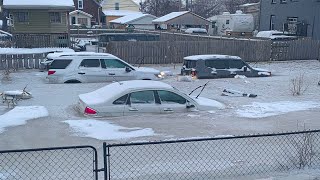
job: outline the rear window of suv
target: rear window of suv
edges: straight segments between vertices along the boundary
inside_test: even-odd
[[[58,59],[60,60],[55,60],[51,63],[50,68],[51,69],[64,69],[70,64],[72,60],[62,59]]]

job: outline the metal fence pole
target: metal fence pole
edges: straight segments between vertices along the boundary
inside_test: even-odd
[[[108,179],[108,175],[107,170],[108,169],[107,166],[108,168],[107,163],[107,157],[106,148],[106,144],[104,141],[103,146],[103,155],[104,169],[104,179],[107,180]]]

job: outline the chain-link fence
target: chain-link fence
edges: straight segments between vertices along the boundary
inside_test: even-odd
[[[319,153],[320,147],[320,130],[315,131],[309,131],[289,133],[243,136],[218,138],[185,140],[123,144],[104,145],[105,164],[107,167],[105,173],[106,179],[146,179],[150,180],[171,179],[222,179],[242,176],[255,175],[266,175],[289,170],[320,165]]]
[[[95,148],[90,146],[77,146],[73,147],[50,148],[34,149],[19,150],[5,151],[0,151],[0,180],[18,180],[37,179],[50,180],[65,179],[90,180],[88,179],[96,180],[98,179],[97,174],[97,152]]]

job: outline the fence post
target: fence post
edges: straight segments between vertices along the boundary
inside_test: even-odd
[[[106,172],[110,169],[109,168],[107,160],[107,155],[109,155],[109,147],[108,150],[108,154],[107,151],[106,142],[104,142],[103,145],[103,154],[104,170],[104,179],[107,180],[111,178],[109,177],[108,176],[108,172]],[[109,174],[110,176],[110,173]]]

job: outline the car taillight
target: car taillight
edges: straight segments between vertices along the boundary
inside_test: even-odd
[[[196,71],[191,71],[191,75],[194,76],[196,76],[197,72],[196,74]]]
[[[51,75],[55,73],[56,71],[49,70],[48,73],[48,75]]]
[[[96,110],[93,109],[89,107],[86,107],[84,113],[85,111],[85,114],[93,115],[97,113]]]

